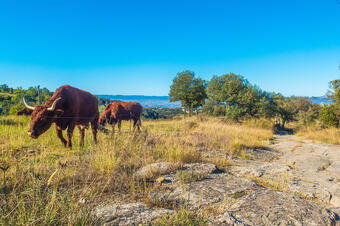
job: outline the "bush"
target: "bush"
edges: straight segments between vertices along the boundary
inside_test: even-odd
[[[15,105],[10,108],[9,114],[12,115],[16,115],[16,112],[22,110],[23,108],[23,106],[18,104],[19,105]]]
[[[239,119],[240,119],[245,116],[245,112],[244,109],[240,108],[241,107],[231,106],[226,106],[226,116],[227,118],[232,120],[239,121]]]
[[[322,122],[323,126],[328,127],[332,126],[335,127],[339,128],[339,118],[337,115],[336,107],[333,105],[325,105],[320,109],[319,116],[319,120]]]
[[[223,105],[217,105],[214,107],[213,114],[215,116],[225,116],[226,112],[226,107]]]

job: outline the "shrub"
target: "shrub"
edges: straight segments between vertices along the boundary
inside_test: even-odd
[[[323,126],[327,127],[331,126],[339,128],[339,118],[337,115],[336,107],[333,105],[325,105],[320,109],[319,116],[319,120],[322,122]]]

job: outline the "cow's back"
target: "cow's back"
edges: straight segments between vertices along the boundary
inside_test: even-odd
[[[114,104],[112,104],[111,109],[111,114],[114,118],[122,120],[128,120],[134,118],[139,118],[141,114],[142,110],[142,106],[139,103],[135,102],[117,102]]]
[[[60,98],[62,99],[57,103],[56,109],[61,109],[65,112],[61,117],[68,121],[73,121],[78,124],[87,123],[95,119],[99,115],[98,106],[98,101],[95,96],[88,92],[71,86],[66,85],[57,89],[53,96],[49,100],[52,104],[55,99]]]

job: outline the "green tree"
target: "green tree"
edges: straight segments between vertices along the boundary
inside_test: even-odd
[[[207,90],[207,94],[210,100],[214,101],[218,104],[224,104],[226,111],[226,116],[231,119],[238,120],[241,118],[250,116],[253,117],[259,117],[264,116],[266,110],[269,109],[267,105],[269,104],[272,97],[269,93],[263,91],[257,87],[252,85],[245,79],[242,76],[231,73],[220,76],[213,76],[213,77],[208,84]]]
[[[334,80],[329,82],[329,86],[331,89],[332,90],[328,92],[328,96],[335,101],[335,104],[339,106],[340,104],[340,79],[336,79],[338,80]]]
[[[205,98],[207,97],[205,89],[206,87],[206,82],[199,78],[195,78],[195,74],[192,72],[187,70],[177,74],[177,75],[173,80],[173,82],[170,88],[169,96],[170,98],[170,102],[181,101],[181,105],[189,110],[189,116],[191,116],[192,109],[196,109],[204,104]]]
[[[282,128],[285,128],[286,123],[292,121],[296,120],[295,117],[298,112],[292,98],[286,98],[284,97],[280,94],[276,94],[274,97],[275,102],[276,100],[277,105],[276,112],[278,116],[279,116],[281,120],[280,124]]]
[[[319,116],[319,120],[322,122],[323,126],[328,127],[330,126],[339,127],[339,119],[337,116],[336,112],[336,108],[334,104],[330,105],[325,105],[320,109]]]
[[[328,115],[331,119],[333,116],[337,118],[333,120],[340,122],[340,79],[338,79],[329,82],[329,86],[331,90],[329,90],[327,96],[335,102],[331,105],[333,106],[327,110],[329,114]],[[320,110],[322,110],[326,111],[326,109],[324,108]],[[338,124],[337,126],[339,126]],[[333,113],[330,113],[331,112]]]

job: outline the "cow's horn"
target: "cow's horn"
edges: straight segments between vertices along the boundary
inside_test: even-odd
[[[57,103],[61,98],[60,97],[56,99],[55,100],[50,108],[46,109],[49,111],[54,111]]]
[[[24,97],[23,98],[23,102],[26,108],[31,110],[35,110],[33,109],[35,108],[27,104]]]

